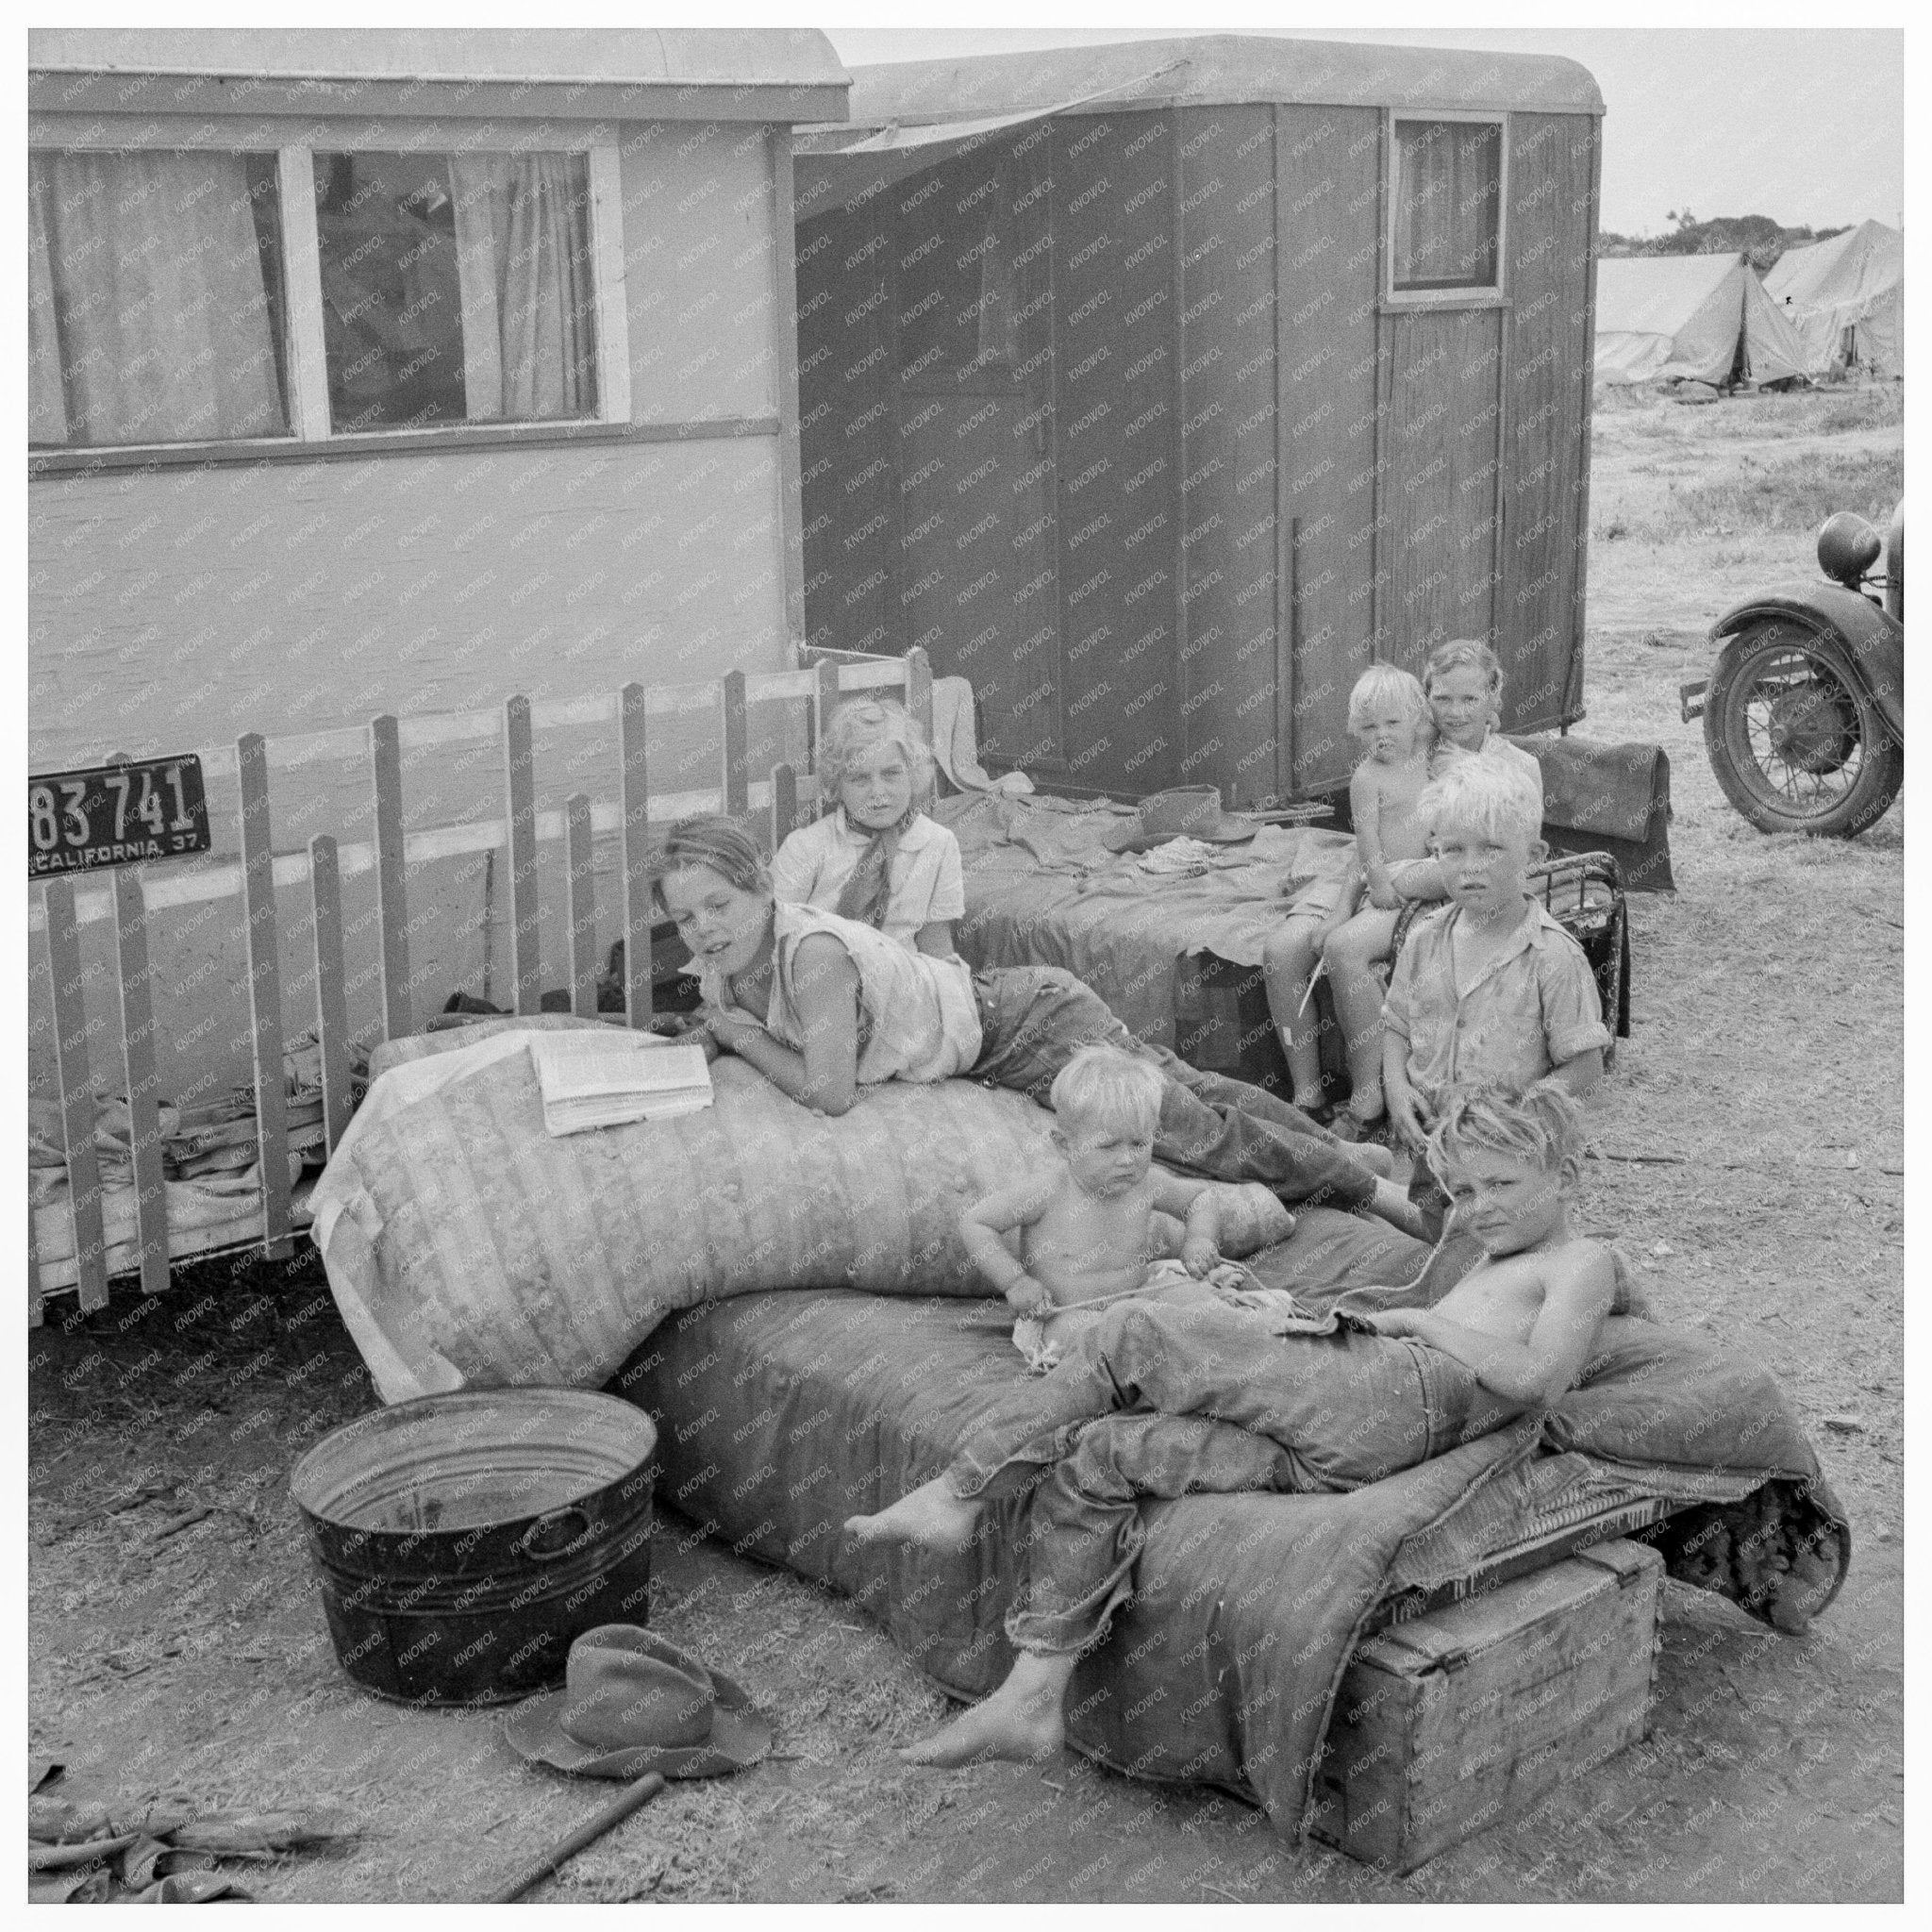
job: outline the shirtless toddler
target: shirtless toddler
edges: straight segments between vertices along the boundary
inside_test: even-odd
[[[958,1224],[967,1250],[987,1279],[1003,1293],[1018,1314],[1013,1340],[1033,1369],[1042,1373],[1060,1360],[1077,1336],[1092,1326],[1104,1308],[1124,1298],[1191,1289],[1220,1267],[1218,1210],[1212,1187],[1202,1180],[1176,1178],[1152,1167],[1152,1153],[1164,1085],[1158,1069],[1108,1046],[1094,1046],[1076,1054],[1053,1081],[1050,1096],[1057,1119],[1051,1137],[1061,1158],[1047,1172],[985,1197],[964,1211]],[[1182,1217],[1187,1231],[1178,1265],[1150,1253],[1156,1212]],[[1022,1250],[1017,1261],[1005,1238],[1016,1234]]]

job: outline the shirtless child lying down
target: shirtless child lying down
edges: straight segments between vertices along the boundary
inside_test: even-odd
[[[1053,1081],[1050,1096],[1057,1119],[1052,1138],[1059,1158],[1035,1176],[981,1199],[960,1216],[961,1238],[977,1267],[1017,1311],[1013,1341],[1039,1373],[1054,1367],[1108,1307],[1124,1299],[1189,1290],[1202,1279],[1238,1283],[1245,1272],[1221,1261],[1215,1191],[1202,1179],[1181,1179],[1152,1167],[1164,1081],[1158,1068],[1101,1044],[1076,1054]],[[1149,1253],[1156,1211],[1185,1219],[1186,1234],[1178,1263]],[[1021,1247],[1017,1260],[1005,1239],[1015,1236]]]
[[[1287,1332],[1261,1294],[1249,1307],[1204,1287],[1189,1296],[1126,1299],[1107,1308],[1057,1369],[997,1401],[942,1474],[876,1515],[852,1518],[845,1527],[860,1541],[890,1537],[950,1548],[971,1542],[990,1484],[1008,1493],[1051,1464],[1026,1504],[1024,1579],[1006,1627],[1019,1657],[1007,1680],[990,1698],[904,1756],[947,1765],[991,1757],[1032,1757],[1057,1750],[1064,1738],[1063,1699],[1078,1656],[1098,1641],[1130,1590],[1141,1495],[1247,1490],[1348,1491],[1446,1452],[1524,1412],[1554,1405],[1579,1381],[1616,1294],[1615,1264],[1606,1245],[1572,1236],[1566,1220],[1583,1149],[1579,1109],[1565,1091],[1545,1081],[1520,1098],[1496,1091],[1450,1093],[1430,1137],[1427,1157],[1453,1201],[1455,1224],[1478,1241],[1485,1257],[1433,1307],[1387,1312],[1322,1335]],[[1084,1423],[1057,1460],[1055,1431]]]

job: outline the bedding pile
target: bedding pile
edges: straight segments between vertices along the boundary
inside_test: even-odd
[[[1170,867],[1160,846],[1141,856],[1111,852],[1102,837],[1132,815],[1107,803],[976,794],[940,801],[935,813],[960,840],[968,909],[955,935],[961,953],[976,967],[1037,963],[1067,968],[1102,994],[1131,1033],[1152,1044],[1173,1046],[1176,962],[1205,951],[1239,965],[1259,966],[1266,940],[1298,892],[1345,874],[1356,852],[1353,835],[1307,827],[1260,826],[1250,842],[1211,848],[1205,866]]]
[[[1135,1776],[1218,1785],[1262,1803],[1282,1832],[1300,1835],[1341,1671],[1378,1601],[1462,1576],[1555,1512],[1579,1514],[1632,1489],[1702,1506],[1703,1537],[1658,1536],[1673,1571],[1735,1596],[1761,1619],[1796,1629],[1831,1601],[1850,1557],[1843,1514],[1774,1381],[1745,1358],[1634,1317],[1612,1316],[1588,1384],[1544,1418],[1529,1417],[1440,1458],[1347,1494],[1205,1494],[1144,1502],[1134,1599],[1078,1668],[1067,1699],[1071,1740],[1087,1755]],[[994,1390],[1025,1373],[1006,1341],[1010,1317],[999,1303],[901,1299],[830,1292],[752,1297],[690,1312],[660,1328],[612,1386],[654,1414],[660,1430],[659,1496],[736,1548],[835,1585],[866,1605],[910,1660],[940,1687],[967,1699],[989,1693],[1012,1664],[1002,1621],[1014,1593],[1018,1501],[997,1504],[997,1529],[959,1556],[843,1539],[844,1517],[878,1509],[942,1469]],[[1392,1261],[1406,1261],[1407,1284],[1374,1300],[1432,1300],[1457,1276],[1453,1254],[1418,1273],[1423,1251],[1401,1235],[1326,1208],[1305,1214],[1294,1236],[1251,1266],[1322,1305],[1347,1292],[1358,1307]],[[1748,1522],[1758,1538],[1764,1588],[1743,1591],[1707,1557],[1716,1537]]]
[[[1052,1115],[1019,1094],[962,1080],[868,1088],[849,1114],[831,1120],[799,1106],[735,1058],[712,1066],[713,1105],[700,1111],[558,1138],[547,1132],[531,1040],[599,1022],[556,1017],[545,1026],[506,1019],[391,1041],[375,1054],[371,1091],[312,1193],[313,1229],[339,1307],[385,1400],[501,1385],[598,1386],[667,1313],[760,1290],[854,1287],[889,1294],[982,1296],[987,1291],[957,1232],[959,1211],[983,1194],[1022,1180],[1049,1157]],[[1287,1232],[1288,1214],[1264,1186],[1221,1187],[1224,1248],[1231,1257],[1256,1252]]]

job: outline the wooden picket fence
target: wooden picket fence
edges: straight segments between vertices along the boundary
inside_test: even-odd
[[[651,827],[696,811],[769,809],[774,848],[817,804],[818,780],[783,763],[754,784],[747,769],[747,710],[752,704],[804,700],[815,746],[831,709],[848,694],[895,689],[931,735],[931,671],[919,648],[901,658],[818,651],[802,670],[658,688],[627,683],[617,694],[540,702],[511,695],[499,710],[376,717],[367,725],[273,741],[278,772],[327,759],[364,761],[374,798],[374,842],[343,844],[322,833],[292,854],[272,850],[268,741],[256,733],[200,754],[205,774],[238,780],[240,862],[190,870],[130,866],[90,887],[60,876],[42,882],[28,924],[43,933],[52,988],[56,1066],[82,1310],[106,1307],[109,1283],[79,926],[113,920],[125,1089],[129,1103],[141,1291],[150,1295],[167,1287],[171,1258],[145,920],[158,908],[240,895],[243,899],[258,1169],[262,1181],[259,1231],[175,1254],[261,1246],[272,1258],[292,1252],[276,891],[307,884],[312,919],[324,1128],[331,1154],[351,1118],[350,1059],[341,885],[343,876],[373,870],[376,888],[375,942],[382,1039],[411,1030],[406,873],[409,864],[498,849],[506,851],[515,1013],[540,1011],[541,973],[537,869],[539,841],[564,842],[571,1010],[596,1014],[596,924],[591,866],[592,832],[619,832],[625,1023],[641,1029],[652,1022],[652,913],[646,873]],[[505,818],[404,832],[403,752],[484,742],[501,735]],[[538,812],[532,743],[535,729],[614,724],[619,731],[615,798],[600,802],[576,791],[559,811]],[[645,720],[711,711],[718,720],[721,776],[717,789],[651,795],[645,762]],[[28,1213],[28,1324],[42,1322],[43,1289],[31,1202]]]

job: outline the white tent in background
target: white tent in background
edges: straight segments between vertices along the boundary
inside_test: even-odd
[[[1804,350],[1796,333],[1768,298],[1756,272],[1740,253],[1724,254],[1607,258],[1598,263],[1594,380],[1600,384],[1631,384],[1688,377],[1715,385],[1728,381],[1738,365],[1741,336],[1743,373],[1759,384],[1805,374]]]
[[[1903,377],[1903,233],[1872,220],[1839,236],[1785,253],[1765,277],[1765,289],[1804,343],[1806,372],[1817,375],[1852,365],[1882,377]]]

